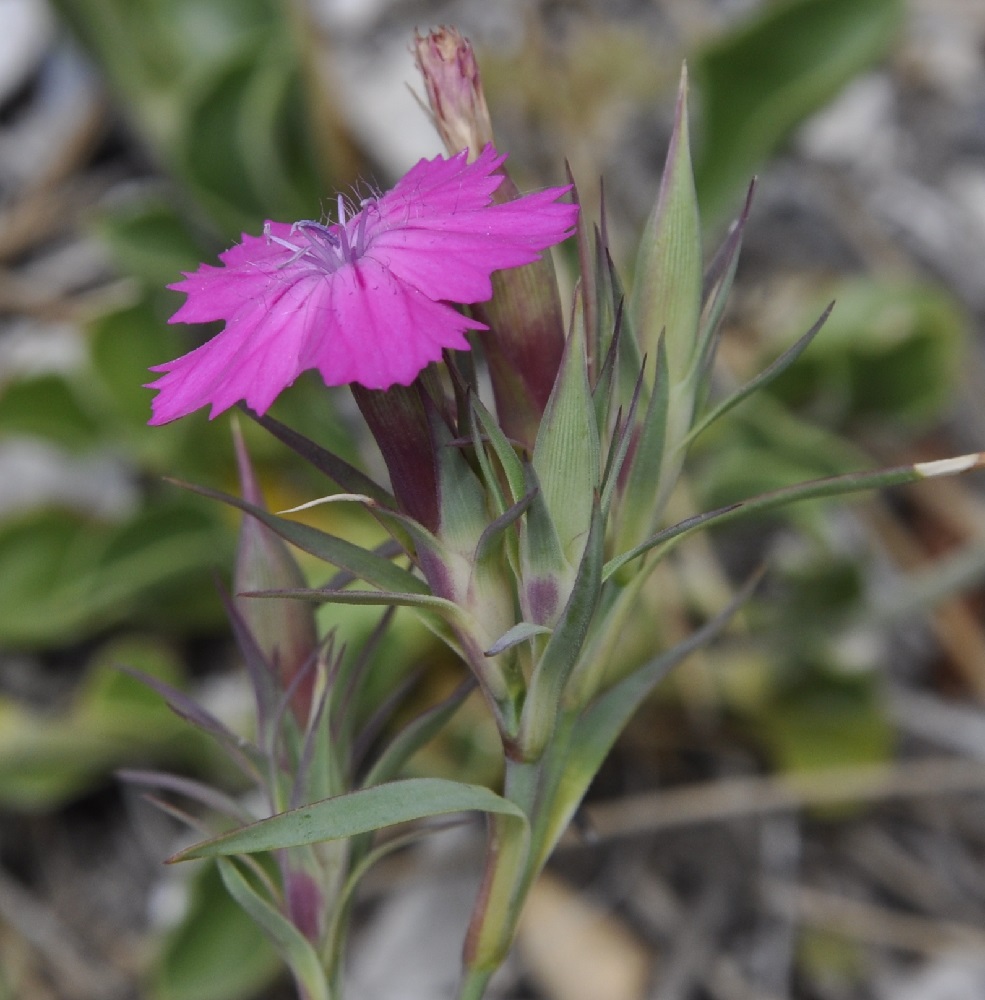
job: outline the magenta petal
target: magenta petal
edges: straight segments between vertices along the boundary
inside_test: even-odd
[[[331,308],[335,321],[334,334],[319,341],[316,364],[327,385],[358,383],[368,388],[381,389],[396,384],[409,385],[428,363],[439,360],[444,348],[464,350],[469,346],[464,334],[467,329],[485,329],[484,325],[461,314],[446,304],[435,302],[372,260],[364,259],[353,268],[338,272],[330,286]]]
[[[303,369],[300,360],[313,333],[309,319],[309,284],[318,279],[308,278],[283,287],[269,298],[256,297],[247,301],[233,314],[223,331],[203,346],[171,362],[151,369],[167,373],[148,386],[160,390],[153,403],[153,424],[165,423],[211,403],[213,418],[242,399],[259,413],[265,412],[279,393],[294,381]]]
[[[360,210],[334,224],[268,222],[264,236],[247,236],[220,256],[221,266],[203,265],[170,287],[188,296],[170,322],[227,321],[223,331],[202,347],[152,370],[164,373],[148,386],[157,390],[151,423],[162,424],[209,405],[212,418],[241,400],[261,414],[305,369],[318,369],[327,385],[357,383],[376,390],[410,382],[446,349],[467,350],[466,331],[486,328],[461,314],[450,303],[476,303],[492,296],[491,273],[528,263],[573,232],[578,206],[558,202],[568,188],[554,188],[494,206],[491,199],[504,178],[495,172],[506,158],[488,145],[472,164],[464,154],[419,161],[388,193],[362,203]]]

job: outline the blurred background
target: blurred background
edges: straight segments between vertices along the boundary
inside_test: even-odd
[[[808,328],[829,300],[838,302],[829,324],[794,369],[697,443],[679,515],[805,478],[980,450],[985,442],[985,7],[977,0],[160,0],[0,0],[0,1000],[274,1000],[291,996],[273,953],[227,899],[212,869],[161,865],[181,843],[178,825],[113,776],[123,766],[161,767],[237,789],[216,751],[118,666],[130,665],[190,691],[232,726],[248,726],[249,699],[215,589],[231,566],[237,522],[225,509],[164,482],[165,474],[236,492],[229,423],[199,415],[150,429],[146,368],[194,347],[196,331],[165,324],[181,298],[164,287],[269,218],[289,221],[330,212],[336,191],[370,179],[384,187],[441,146],[413,93],[420,89],[409,48],[413,32],[452,23],[475,42],[498,141],[522,190],[562,182],[567,159],[588,213],[598,217],[601,177],[612,248],[628,281],[639,231],[656,194],[682,61],[689,63],[697,180],[710,253],[760,177],[723,341],[721,384],[748,379]],[[495,983],[494,996],[534,1000],[944,1000],[985,995],[985,510],[980,477],[839,504],[804,507],[683,546],[654,614],[654,641],[673,639],[728,600],[735,580],[766,559],[768,581],[726,641],[689,659],[629,729],[589,796],[582,833],[570,836],[534,894],[514,957]],[[352,997],[432,1000],[449,995],[482,839],[478,825],[400,857],[368,880],[352,946]],[[275,414],[356,461],[364,448],[347,400],[303,379],[276,405]],[[423,753],[418,770],[495,783],[495,757],[477,707]],[[275,441],[244,427],[271,507],[284,509],[324,491]],[[390,680],[427,666],[411,697],[427,701],[458,669],[413,624],[397,618]],[[354,610],[341,626],[363,635],[373,619]]]

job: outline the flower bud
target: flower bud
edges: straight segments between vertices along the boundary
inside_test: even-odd
[[[490,328],[479,336],[487,359],[500,422],[506,435],[531,449],[561,361],[564,345],[562,310],[553,263],[549,255],[525,266],[495,273],[492,278],[494,292],[491,301],[473,305],[472,314]],[[448,150],[452,155],[468,147],[470,159],[475,158],[485,145],[493,141],[492,128],[472,44],[453,29],[443,28],[426,36],[415,38],[415,56],[425,83],[433,120]],[[507,172],[500,167],[504,179],[492,197],[497,204],[518,199],[519,191]],[[571,225],[577,216],[577,206],[570,205]]]
[[[449,153],[453,155],[467,147],[470,151],[469,160],[475,159],[484,146],[493,141],[492,127],[473,49],[469,41],[452,28],[443,27],[425,36],[415,35],[414,50],[417,65],[423,77],[435,125]]]

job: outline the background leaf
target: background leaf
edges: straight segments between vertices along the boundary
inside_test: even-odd
[[[149,986],[151,1000],[246,1000],[263,992],[282,968],[282,963],[273,946],[259,928],[227,892],[214,865],[209,865],[192,874],[189,905],[184,918],[167,936],[157,957]]]
[[[761,15],[751,19],[698,54],[694,65],[701,94],[703,138],[696,157],[695,172],[701,210],[708,222],[733,209],[732,202],[792,128],[834,96],[859,71],[881,58],[892,44],[904,10],[902,0],[787,0],[767,5]]]

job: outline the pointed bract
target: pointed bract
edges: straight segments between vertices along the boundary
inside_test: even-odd
[[[698,208],[690,157],[687,115],[687,71],[682,74],[674,127],[658,198],[640,242],[630,306],[630,318],[639,340],[641,353],[652,357],[661,336],[665,337],[672,385],[683,381],[691,371],[696,353],[702,288],[702,257]]]

